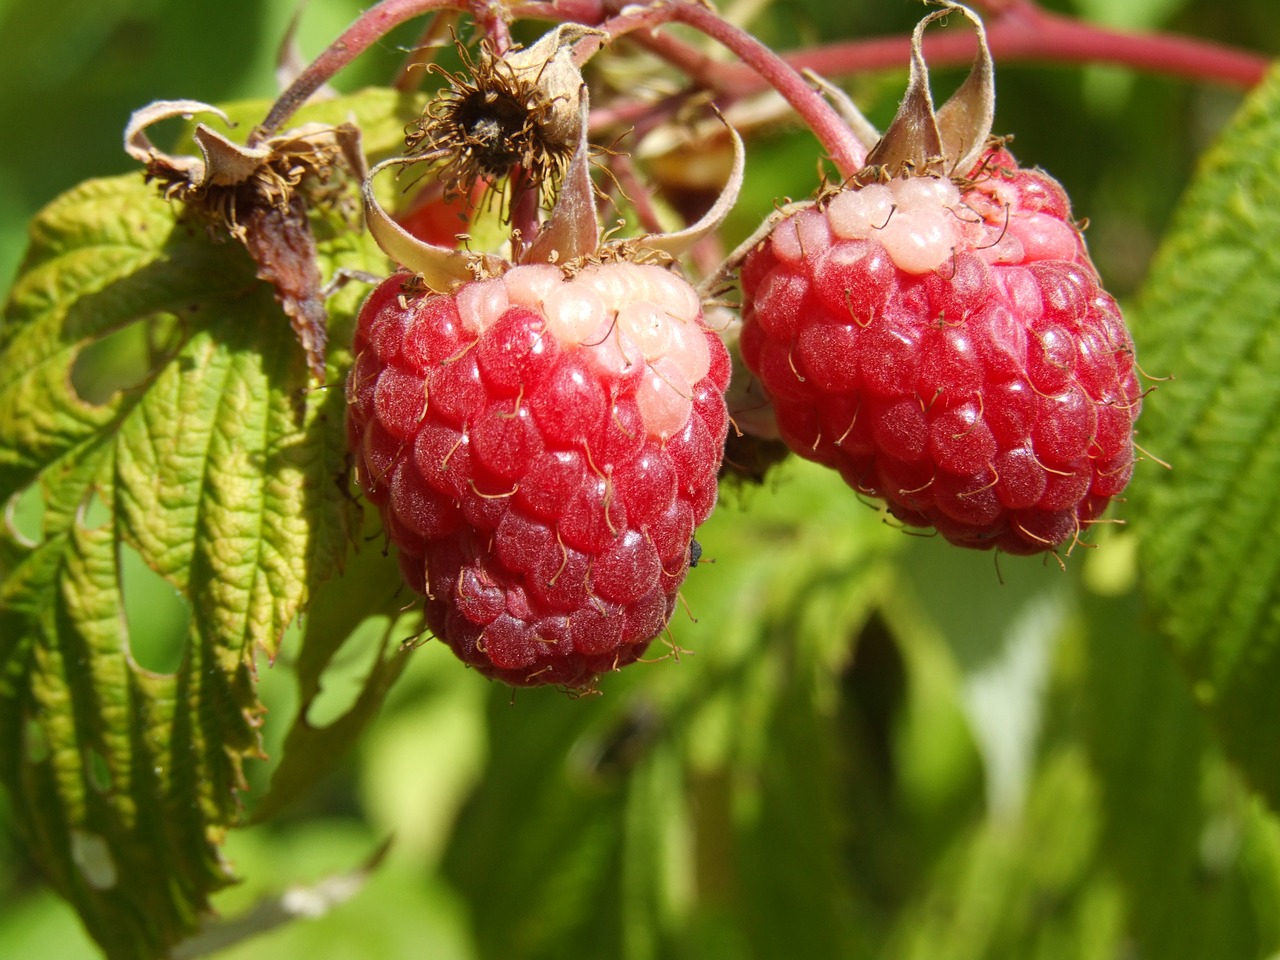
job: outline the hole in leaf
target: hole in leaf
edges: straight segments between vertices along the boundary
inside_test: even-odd
[[[6,503],[5,512],[5,519],[9,529],[15,538],[25,546],[34,547],[44,540],[43,522],[45,511],[44,492],[39,483],[33,483],[26,488],[12,495]]]
[[[149,567],[138,551],[123,543],[119,546],[121,586],[129,652],[133,660],[140,668],[156,674],[167,675],[177,671],[183,661],[191,616],[189,604],[175,587]]]
[[[23,739],[24,757],[27,762],[35,764],[43,762],[49,755],[49,745],[44,726],[34,719],[28,719],[24,725],[23,732]]]
[[[98,792],[104,794],[110,793],[112,789],[112,775],[109,763],[99,751],[90,748],[86,753],[84,758],[88,783]]]
[[[112,520],[112,512],[95,490],[81,506],[77,514],[77,523],[83,530],[94,530],[102,527]]]
[[[74,828],[70,833],[70,854],[73,861],[89,886],[97,890],[109,890],[118,882],[118,870],[106,840],[99,835]]]
[[[384,636],[389,625],[386,617],[375,617],[363,622],[342,645],[321,674],[319,692],[312,700],[307,709],[306,722],[313,727],[322,728],[338,720],[355,705],[363,690],[370,674],[382,653]]]
[[[156,314],[113,331],[85,345],[77,355],[72,365],[70,377],[72,387],[81,400],[92,405],[107,404],[116,393],[134,388],[143,383],[151,372],[173,351],[178,330],[178,319],[171,314]]]

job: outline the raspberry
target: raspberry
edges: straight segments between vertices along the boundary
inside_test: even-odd
[[[416,295],[405,290],[405,274],[394,276],[372,292],[359,315],[347,426],[358,479],[368,499],[379,508],[409,584],[426,596],[426,623],[460,658],[486,675],[513,685],[555,684],[588,688],[600,674],[636,660],[667,623],[690,563],[693,533],[713,509],[727,417],[723,396],[730,372],[728,352],[703,321],[699,296],[686,282],[659,265],[615,262],[585,266],[572,276],[550,264],[515,266],[499,277],[462,284],[449,294]]]
[[[1142,404],[1133,347],[1114,299],[1102,289],[1060,184],[1038,170],[1022,170],[1004,148],[988,147],[966,179],[911,174],[839,191],[786,217],[746,257],[740,270],[745,302],[741,355],[772,397],[782,438],[800,455],[836,469],[856,491],[885,499],[890,512],[909,526],[934,527],[953,544],[1025,554],[1054,548],[1078,535],[1128,483],[1134,465],[1133,426]]]

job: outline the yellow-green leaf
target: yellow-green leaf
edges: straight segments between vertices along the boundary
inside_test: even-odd
[[[0,780],[10,792],[12,817],[31,852],[110,958],[155,958],[197,929],[213,892],[233,879],[218,855],[223,833],[239,819],[244,761],[261,755],[256,676],[322,583],[339,576],[360,522],[347,486],[343,388],[352,316],[364,288],[354,283],[329,300],[331,342],[326,385],[309,384],[305,357],[277,301],[243,247],[208,219],[162,198],[138,173],[85,183],[51,203],[34,221],[25,265],[5,306],[0,351],[0,499],[9,521],[0,533]],[[192,611],[173,674],[151,673],[133,656],[121,556],[130,549],[177,590]],[[385,272],[386,260],[353,220],[355,185],[348,175],[310,209],[320,274],[328,281],[341,269]],[[311,108],[298,121],[370,119],[369,149],[381,153],[393,148],[410,102],[388,91],[371,91]],[[352,625],[374,610],[378,598],[350,595],[347,612]],[[369,696],[379,701],[395,671]]]

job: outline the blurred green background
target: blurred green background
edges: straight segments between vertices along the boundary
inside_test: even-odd
[[[692,572],[673,636],[691,654],[605,678],[602,696],[573,701],[554,691],[508,692],[464,671],[436,644],[418,650],[379,718],[336,774],[269,823],[233,832],[226,851],[244,882],[219,897],[225,916],[237,917],[267,897],[358,867],[389,836],[392,851],[350,902],[218,954],[228,958],[702,957],[1075,958],[1269,957],[1280,954],[1280,825],[1226,764],[1162,640],[1149,632],[1136,594],[1133,534],[1110,527],[1061,571],[1056,564],[970,554],[890,529],[821,472],[793,464],[760,490],[726,491],[722,508],[700,535],[710,561]],[[0,0],[0,289],[6,289],[25,248],[24,224],[43,203],[84,178],[130,170],[119,140],[130,110],[154,98],[230,99],[271,96],[276,48],[295,10],[292,0],[229,0],[217,5],[159,0]],[[1122,300],[1134,293],[1199,154],[1239,103],[1240,92],[1107,68],[999,64],[997,132],[1014,132],[1020,160],[1047,168],[1069,188],[1103,277]],[[71,911],[44,888],[0,808],[0,958],[96,957]],[[1125,27],[1176,30],[1271,54],[1280,48],[1274,0],[1081,0],[1046,5]],[[759,20],[760,35],[780,46],[909,30],[922,8],[909,0],[778,0]],[[812,186],[812,144],[803,136],[780,133],[753,157],[743,209],[765,211],[777,196],[806,194]],[[410,621],[371,624],[343,650],[307,719],[320,726],[351,704],[387,630],[396,641],[412,631]],[[131,628],[156,640],[156,666],[187,611],[138,561],[126,570]],[[276,758],[296,703],[287,647],[278,664],[261,672],[268,752]],[[310,0],[298,36],[311,56],[366,5],[356,0]],[[388,79],[415,33],[411,26],[365,56],[335,84],[345,90]],[[904,75],[858,77],[852,86],[879,124],[891,117]],[[271,774],[265,762],[249,771],[259,792]]]

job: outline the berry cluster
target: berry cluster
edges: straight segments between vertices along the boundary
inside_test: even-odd
[[[1102,290],[1060,185],[1040,171],[1020,169],[1007,151],[993,147],[959,186],[947,177],[913,176],[841,191],[787,218],[746,258],[741,275],[746,304],[741,347],[744,361],[761,379],[773,400],[781,435],[798,454],[837,469],[854,490],[884,499],[892,514],[909,525],[935,528],[953,543],[1020,554],[1039,552],[1074,539],[1128,483],[1134,463],[1132,427],[1142,405],[1131,341],[1113,299]]]
[[[700,299],[689,285],[663,266],[619,262],[587,266],[571,276],[552,264],[516,266],[502,276],[463,285],[452,294],[414,294],[405,289],[406,274],[391,277],[374,292],[361,311],[355,345],[358,359],[350,379],[348,432],[361,488],[381,510],[408,583],[426,596],[427,625],[463,659],[486,675],[517,685],[552,683],[574,688],[590,685],[599,674],[636,660],[667,623],[688,568],[694,529],[711,513],[727,424],[725,401],[730,359],[720,339],[703,324]]]
[[[909,526],[935,529],[954,544],[1029,555],[1072,543],[1127,484],[1134,466],[1133,429],[1142,402],[1131,342],[1114,300],[1102,290],[1061,186],[1040,171],[1022,169],[990,134],[994,93],[990,55],[976,15],[952,5],[925,18],[914,33],[909,91],[884,137],[875,134],[838,90],[823,88],[848,129],[835,136],[844,182],[771,218],[706,284],[739,270],[743,320],[710,329],[699,293],[674,269],[682,256],[719,228],[742,181],[742,140],[729,128],[734,168],[722,193],[697,223],[676,232],[601,242],[587,133],[590,103],[578,66],[607,34],[563,24],[526,51],[482,50],[410,132],[411,157],[385,161],[364,182],[365,211],[376,240],[404,269],[373,292],[359,315],[347,429],[358,482],[381,514],[409,585],[424,596],[427,626],[470,666],[510,684],[591,688],[600,674],[636,660],[666,627],[697,549],[693,533],[712,511],[727,432],[731,329],[743,364],[764,392],[773,416],[742,419],[745,430],[778,434],[797,454],[836,469],[857,492],[882,499],[890,513]],[[980,50],[968,80],[935,112],[921,52],[924,26],[960,10],[977,29]],[[511,234],[503,254],[460,251],[426,214],[438,203],[470,203],[495,190]],[[436,188],[397,219],[382,208],[370,182],[388,164],[436,163]],[[812,111],[814,91],[790,88],[793,103]],[[688,5],[691,22],[723,23]]]

